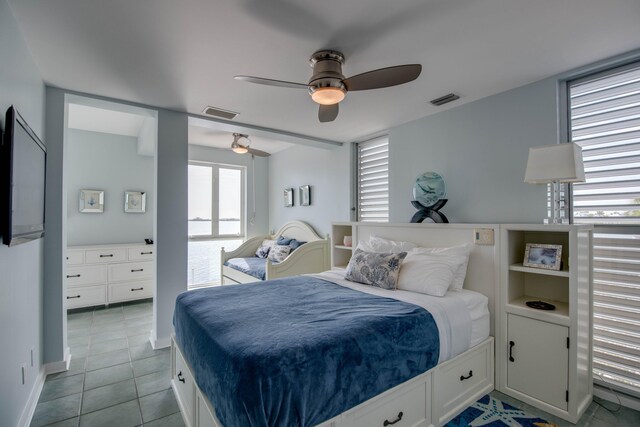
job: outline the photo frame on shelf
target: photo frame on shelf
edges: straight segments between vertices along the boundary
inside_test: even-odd
[[[125,191],[124,212],[129,213],[146,213],[146,193],[139,191]]]
[[[293,188],[286,188],[288,189],[284,189],[284,206],[287,207],[292,207],[294,204],[294,192]]]
[[[299,202],[300,206],[310,206],[311,202],[311,192],[310,187],[309,185],[299,186]]]
[[[104,190],[80,190],[79,199],[79,211],[82,213],[104,213]]]
[[[523,262],[523,266],[528,267],[559,271],[562,266],[561,258],[562,252],[562,245],[547,244],[527,243],[525,247],[525,254]]]

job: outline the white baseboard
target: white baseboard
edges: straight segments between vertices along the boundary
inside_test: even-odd
[[[620,392],[615,392],[615,394],[610,390],[601,386],[594,384],[593,395],[600,398],[611,402],[617,405],[619,403],[623,406],[629,408],[640,411],[640,399]]]
[[[65,353],[64,360],[49,363],[44,366],[45,376],[51,374],[63,372],[67,371],[69,368],[71,357],[70,349],[71,348],[67,347]]]
[[[155,331],[152,330],[150,335],[149,340],[153,349],[155,350],[163,348],[167,348],[171,346],[171,341],[170,337],[162,338],[155,338]]]
[[[31,423],[45,380],[46,376],[45,370],[46,369],[42,368],[39,373],[37,377],[26,404],[21,415],[20,419],[18,423],[18,427],[28,427]]]

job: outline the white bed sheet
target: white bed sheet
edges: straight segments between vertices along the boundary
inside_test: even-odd
[[[440,348],[439,363],[443,362],[452,358],[485,340],[489,336],[490,326],[490,319],[488,307],[488,298],[484,295],[470,290],[450,291],[443,297],[436,297],[424,294],[400,290],[387,290],[372,286],[359,284],[344,279],[345,269],[334,268],[336,269],[313,275],[335,283],[339,285],[370,294],[387,297],[417,305],[424,308],[431,313],[439,330]]]

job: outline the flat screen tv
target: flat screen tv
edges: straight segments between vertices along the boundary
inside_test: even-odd
[[[0,151],[0,195],[1,199],[0,218],[0,231],[4,244],[13,246],[44,237],[46,147],[12,105],[7,111],[5,125],[5,130]]]

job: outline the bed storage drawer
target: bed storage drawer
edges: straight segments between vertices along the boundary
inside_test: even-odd
[[[105,298],[105,285],[100,285],[96,286],[78,287],[68,288],[66,291],[65,300],[67,309],[89,306],[100,305],[104,305],[106,301]]]
[[[209,405],[204,397],[198,389],[196,392],[196,418],[197,420],[196,427],[221,427],[217,420],[213,410]]]
[[[475,350],[445,362],[433,375],[434,385],[433,391],[435,408],[439,408],[439,413],[435,414],[433,422],[437,425],[451,418],[461,410],[460,403],[469,397],[478,393],[484,388],[487,392],[493,389],[493,341],[492,338],[489,342],[476,346]]]
[[[106,267],[103,265],[95,265],[93,266],[80,266],[68,267],[66,270],[66,278],[65,282],[67,287],[100,284],[106,284]]]
[[[188,422],[188,426],[196,426],[195,421],[195,404],[196,388],[194,380],[187,364],[176,345],[174,343],[173,348],[174,353],[173,357],[174,365],[172,382],[177,399],[181,410],[184,414],[183,418]]]
[[[418,377],[411,386],[392,389],[371,400],[364,403],[345,413],[343,420],[344,425],[351,427],[365,427],[389,425],[396,427],[425,427],[430,425],[430,405],[431,373]]]

